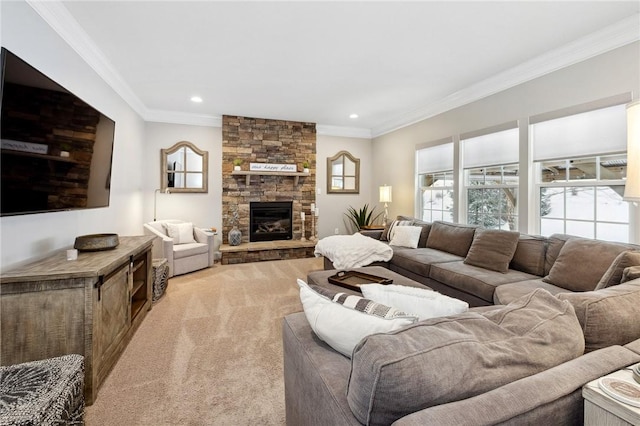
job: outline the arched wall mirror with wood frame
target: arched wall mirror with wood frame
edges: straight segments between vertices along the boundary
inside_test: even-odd
[[[359,194],[359,178],[360,160],[356,158],[346,151],[340,151],[335,156],[327,158],[327,193],[344,193]]]
[[[181,141],[167,149],[161,149],[161,190],[176,193],[208,193],[208,152],[199,149],[193,143],[186,141]]]

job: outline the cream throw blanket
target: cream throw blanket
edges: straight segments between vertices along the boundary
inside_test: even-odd
[[[352,269],[366,266],[377,261],[389,261],[393,255],[393,251],[390,246],[372,238],[358,233],[351,235],[337,235],[326,237],[317,242],[314,253],[316,257],[324,256],[333,262],[334,269]]]

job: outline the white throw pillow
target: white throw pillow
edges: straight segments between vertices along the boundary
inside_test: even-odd
[[[394,235],[396,227],[408,226],[411,226],[413,222],[414,221],[408,220],[395,220],[390,224],[387,236],[387,241],[391,241]]]
[[[355,346],[362,338],[375,333],[384,333],[398,329],[416,322],[419,318],[404,313],[396,309],[370,301],[358,296],[334,292],[330,290],[315,286],[312,287],[298,278],[297,282],[300,288],[300,297],[306,317],[315,334],[337,351],[350,358]]]
[[[167,231],[167,235],[173,239],[175,244],[179,244],[194,243],[196,242],[193,235],[193,224],[190,222],[183,223],[165,223]]]
[[[360,286],[363,296],[378,303],[391,306],[404,312],[410,313],[418,316],[420,321],[430,318],[454,315],[468,311],[469,306],[466,302],[444,295],[432,290],[399,285],[364,284]]]
[[[422,231],[422,227],[416,226],[397,226],[393,228],[393,234],[391,239],[389,245],[395,246],[399,246],[411,248],[417,248],[420,237]]]

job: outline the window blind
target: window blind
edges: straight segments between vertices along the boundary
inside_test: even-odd
[[[531,131],[534,161],[580,157],[591,155],[606,154],[626,151],[626,118],[625,105],[614,106],[532,124]]]
[[[418,174],[433,173],[451,170],[453,169],[454,151],[454,146],[452,142],[443,144],[417,150],[417,166]]]

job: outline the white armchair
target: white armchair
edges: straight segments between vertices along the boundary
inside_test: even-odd
[[[169,277],[187,273],[212,266],[219,250],[221,240],[215,235],[193,226],[192,223],[179,220],[160,220],[143,224],[145,235],[153,235],[158,237],[153,241],[152,258],[166,258],[169,266]]]

